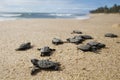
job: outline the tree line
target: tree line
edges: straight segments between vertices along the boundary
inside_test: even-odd
[[[91,12],[89,13],[120,13],[120,5],[115,4],[111,7],[107,7],[107,6],[97,8],[97,9],[89,11]]]

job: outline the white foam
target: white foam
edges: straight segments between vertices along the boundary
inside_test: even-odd
[[[57,13],[55,14],[51,14],[49,15],[56,16],[65,16],[68,17],[73,15],[71,14],[61,14]]]
[[[5,17],[15,17],[23,15],[21,14],[0,14],[0,16]]]

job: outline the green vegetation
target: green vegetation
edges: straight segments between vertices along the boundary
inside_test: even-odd
[[[95,10],[90,11],[90,13],[120,13],[120,5],[115,4],[111,7],[106,7],[108,6],[103,7],[100,7]]]

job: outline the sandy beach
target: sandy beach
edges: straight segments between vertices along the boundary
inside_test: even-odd
[[[5,21],[1,21],[0,24],[0,80],[120,80],[120,43],[116,43],[116,42],[120,42],[120,16],[119,14],[93,14],[95,15],[90,15],[90,19],[83,20],[71,19],[35,19],[21,20]],[[67,43],[57,46],[53,45],[51,42],[54,37],[59,38],[65,41],[67,38],[75,36],[77,34],[69,34],[74,30],[79,30],[83,32],[83,34],[87,34],[92,36],[94,39],[91,41],[97,41],[106,44],[107,48],[100,50],[102,51],[98,54],[91,52],[85,52],[81,51],[76,48],[78,45]],[[32,76],[30,74],[32,65],[30,61],[30,60],[34,58],[42,60],[43,59],[48,59],[52,61],[60,62],[61,64],[61,71],[42,71],[37,74],[38,75]],[[55,48],[57,50],[49,57],[40,57],[40,52],[36,49],[44,46],[48,46],[52,48]],[[20,44],[26,42],[31,42],[34,47],[32,49],[25,51],[15,51],[15,49],[19,47]],[[117,38],[108,38],[104,37],[104,33],[112,33],[117,34],[119,37]],[[81,45],[85,44],[92,40],[86,40]]]

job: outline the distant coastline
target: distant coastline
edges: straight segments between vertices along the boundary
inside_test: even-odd
[[[108,7],[106,4],[104,7],[100,7],[94,10],[91,10],[90,13],[115,13],[113,14],[118,13],[120,14],[120,5],[115,4],[111,7]]]

